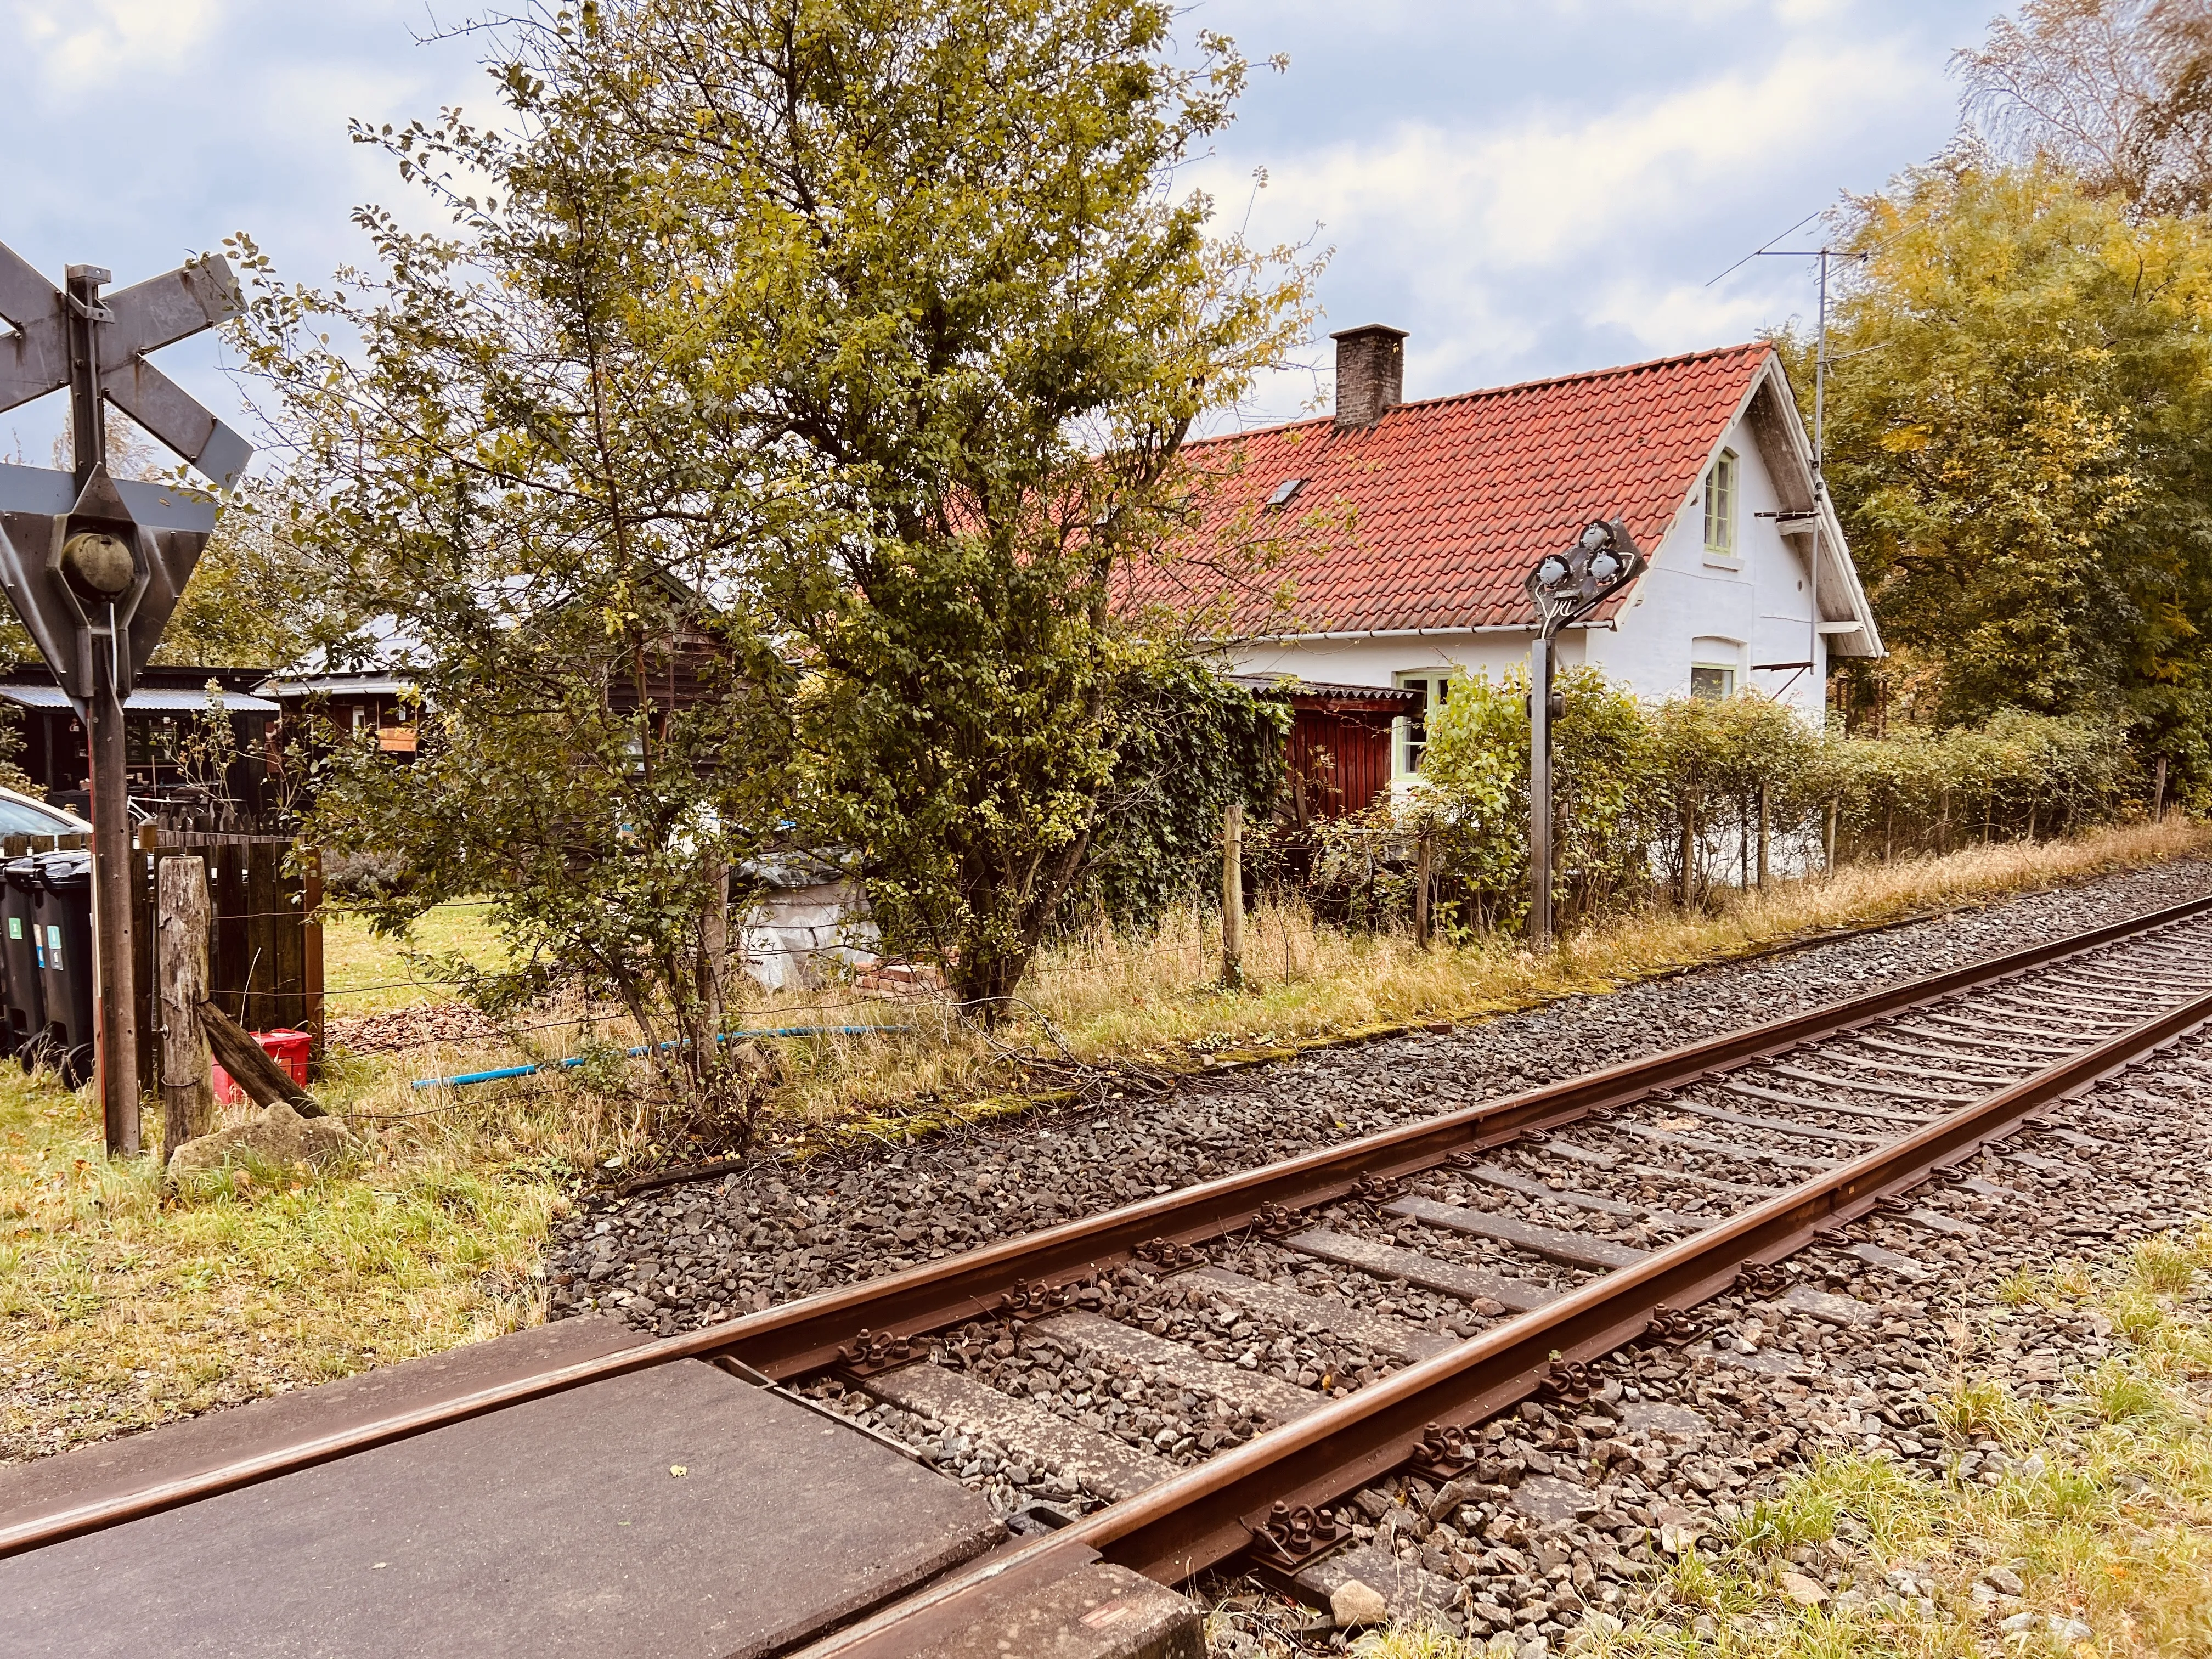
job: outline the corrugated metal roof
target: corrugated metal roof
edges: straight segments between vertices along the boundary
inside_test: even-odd
[[[1363,700],[1410,706],[1417,702],[1423,694],[1408,688],[1310,681],[1290,676],[1259,674],[1232,674],[1223,677],[1230,683],[1261,694],[1276,693],[1294,697],[1310,697],[1343,700]]]
[[[365,671],[359,674],[332,673],[325,675],[271,678],[257,689],[276,697],[307,697],[319,695],[359,696],[377,695],[395,696],[416,690],[414,679],[380,671]]]
[[[194,713],[205,711],[210,706],[207,690],[143,688],[133,692],[125,703],[125,713]],[[0,698],[25,708],[60,709],[72,707],[61,688],[50,684],[0,684]],[[245,692],[228,691],[222,696],[228,714],[281,714],[280,704]]]

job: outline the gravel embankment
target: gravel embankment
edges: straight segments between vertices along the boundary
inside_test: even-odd
[[[2212,891],[2212,861],[2187,860],[2007,902],[1972,914],[1557,1004],[1441,1035],[1417,1035],[1314,1053],[1275,1065],[1190,1081],[1167,1099],[1039,1113],[896,1149],[794,1164],[764,1163],[737,1176],[614,1203],[595,1199],[556,1231],[546,1261],[554,1318],[596,1307],[666,1334],[1344,1139],[2069,933]]]

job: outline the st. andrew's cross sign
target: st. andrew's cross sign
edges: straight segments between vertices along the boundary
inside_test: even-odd
[[[228,263],[211,255],[101,299],[111,273],[96,266],[72,265],[58,289],[5,246],[0,246],[0,315],[14,330],[0,336],[0,411],[67,387],[71,398],[73,468],[68,471],[0,465],[0,585],[85,724],[89,741],[94,821],[97,1063],[109,1152],[139,1151],[139,1094],[123,705],[171,617],[216,524],[216,499],[196,490],[111,478],[106,468],[105,403],[112,403],[223,489],[239,481],[252,453],[247,444],[148,362],[144,355],[240,313],[243,301]]]

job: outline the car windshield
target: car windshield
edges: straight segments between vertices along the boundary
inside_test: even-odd
[[[0,835],[56,836],[77,832],[77,827],[63,815],[25,801],[0,797]]]

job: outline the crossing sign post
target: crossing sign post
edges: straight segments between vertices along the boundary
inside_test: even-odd
[[[66,388],[71,401],[72,469],[66,471],[0,465],[0,584],[88,731],[94,827],[96,1064],[109,1153],[140,1152],[139,1085],[124,704],[164,629],[216,522],[216,498],[198,490],[110,477],[106,466],[106,405],[116,405],[222,489],[236,484],[252,454],[250,446],[145,359],[145,354],[240,314],[244,304],[228,263],[213,255],[102,297],[112,274],[95,265],[70,265],[59,289],[0,244],[0,316],[13,330],[0,336],[0,411]]]

